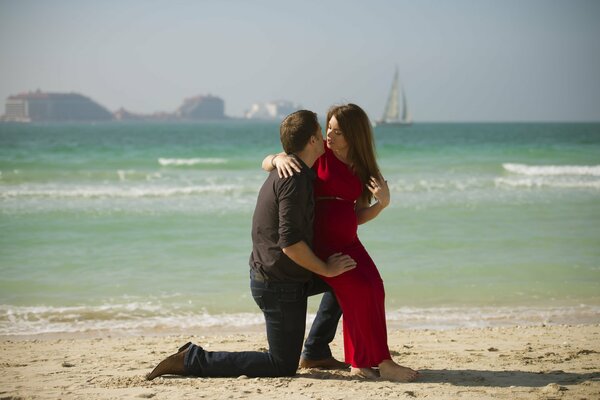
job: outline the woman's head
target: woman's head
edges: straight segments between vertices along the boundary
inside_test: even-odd
[[[335,106],[330,108],[327,114],[327,130],[328,146],[333,150],[347,150],[347,158],[350,163],[353,170],[357,175],[363,184],[366,184],[371,176],[379,178],[380,174],[379,168],[376,161],[374,140],[372,126],[368,117],[364,110],[357,105],[352,103],[343,105]],[[372,196],[371,192],[364,187],[362,197],[366,200],[370,200]]]

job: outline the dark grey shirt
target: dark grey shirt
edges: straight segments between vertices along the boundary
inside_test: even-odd
[[[253,216],[252,231],[253,250],[250,256],[250,267],[255,279],[263,281],[288,282],[308,282],[312,276],[312,272],[298,265],[283,253],[282,249],[303,241],[312,248],[314,211],[313,184],[316,173],[297,157],[302,167],[301,172],[284,179],[279,178],[276,170],[272,170],[260,190]]]

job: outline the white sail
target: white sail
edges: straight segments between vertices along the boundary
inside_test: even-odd
[[[399,83],[399,79],[398,68],[396,68],[392,84],[381,121],[377,121],[377,125],[412,125],[412,119],[409,111],[405,93],[403,87],[402,89]],[[400,108],[399,99],[400,91],[402,96],[402,113],[400,116]]]
[[[386,105],[382,119],[384,121],[394,121],[399,119],[399,106],[398,99],[399,95],[398,88],[398,70],[396,69],[391,89],[387,100]]]

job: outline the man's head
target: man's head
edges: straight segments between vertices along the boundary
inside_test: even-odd
[[[288,115],[281,123],[280,128],[280,138],[284,151],[288,154],[296,154],[302,152],[308,143],[314,143],[315,140],[322,141],[321,127],[318,121],[316,113],[308,110],[300,110]]]

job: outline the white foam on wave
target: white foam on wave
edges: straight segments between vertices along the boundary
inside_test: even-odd
[[[29,335],[51,333],[88,333],[97,331],[116,330],[126,333],[136,333],[154,330],[188,330],[208,328],[235,328],[256,327],[264,323],[264,316],[259,312],[210,313],[205,310],[194,311],[176,306],[168,306],[150,302],[134,302],[125,304],[109,304],[94,306],[53,307],[48,306],[32,307],[0,305],[0,335]],[[595,324],[600,322],[600,307],[587,305],[557,307],[456,307],[402,308],[387,312],[388,322],[405,329],[440,329],[550,324]],[[306,317],[309,325],[315,317],[313,313]]]
[[[535,166],[523,164],[506,163],[502,165],[504,170],[512,175],[494,178],[494,183],[496,187],[510,188],[548,188],[571,189],[600,189],[600,165],[586,166],[564,165],[543,165]]]
[[[600,322],[600,306],[580,305],[578,306],[548,307],[519,306],[511,307],[506,306],[496,307],[457,307],[403,308],[387,313],[387,319],[405,328],[418,329],[430,329],[475,328],[524,325],[555,324],[595,324]]]
[[[256,189],[237,184],[210,184],[208,185],[178,186],[153,186],[149,185],[141,186],[117,186],[113,185],[99,186],[77,186],[71,187],[67,186],[39,185],[24,185],[10,189],[0,188],[0,198],[38,197],[49,198],[129,198],[164,197],[185,196],[214,194],[217,195],[229,195],[242,194],[248,192],[254,193]]]
[[[202,164],[223,164],[227,163],[227,159],[221,158],[185,158],[181,159],[175,158],[159,158],[158,161],[161,166],[190,166]]]
[[[505,163],[501,166],[508,172],[521,175],[534,176],[562,176],[566,175],[585,176],[600,176],[600,165],[588,166],[558,165],[534,166],[523,164]]]
[[[496,187],[521,188],[542,188],[546,187],[548,188],[571,189],[600,189],[600,180],[565,179],[557,179],[554,177],[531,177],[527,178],[495,178],[494,183]]]
[[[260,324],[265,320],[261,313],[232,313],[210,314],[204,310],[197,312],[184,311],[158,304],[137,302],[124,304],[108,304],[97,306],[79,306],[63,307],[41,306],[18,306],[0,305],[0,335],[27,335],[57,333],[78,333],[111,330],[116,330],[133,333],[157,329],[182,329],[224,327],[240,328]]]
[[[119,181],[123,182],[127,180],[128,176],[129,176],[133,175],[137,173],[135,170],[117,170],[117,175],[119,179]]]
[[[422,193],[425,192],[465,192],[471,190],[483,189],[490,185],[487,180],[479,178],[467,178],[461,179],[420,179],[411,181],[405,180],[399,180],[388,183],[391,191],[407,193],[406,192]]]

